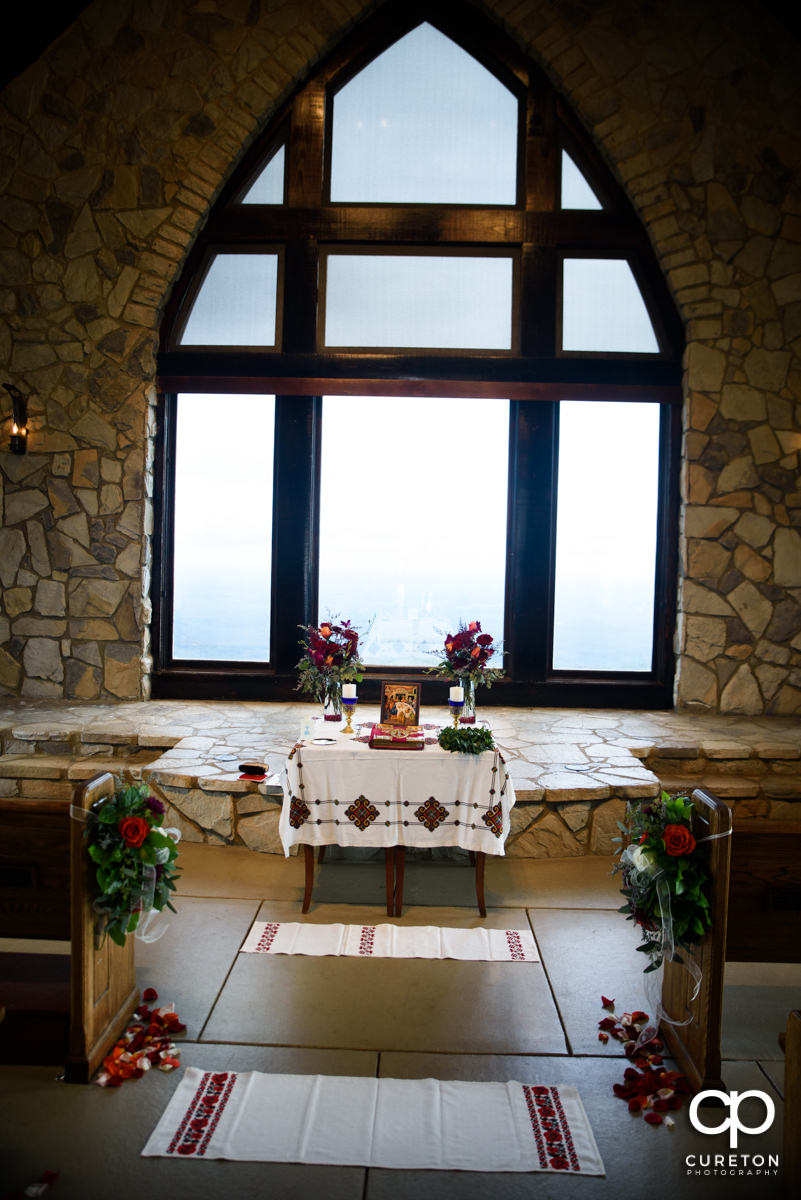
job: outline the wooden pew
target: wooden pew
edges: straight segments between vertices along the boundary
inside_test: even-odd
[[[693,955],[702,972],[701,988],[695,1002],[689,1002],[693,984],[684,966],[666,963],[663,986],[663,1004],[668,1015],[681,1019],[685,1012],[693,1013],[689,1026],[661,1025],[664,1042],[696,1090],[712,1088],[722,1090],[720,1045],[725,961],[801,962],[801,822],[747,820],[735,822],[732,835],[710,842],[711,905],[712,927]],[[732,816],[726,805],[701,788],[694,792],[696,838],[731,828]]]
[[[68,1082],[88,1082],[125,1027],[140,998],[136,988],[133,938],[128,938],[123,948],[97,936],[98,921],[92,907],[93,874],[83,835],[85,822],[69,817],[70,802],[11,798],[0,801],[0,938],[70,940],[70,954],[0,954],[0,1006],[6,1007],[6,1018],[0,1025],[0,1062],[63,1064]],[[106,772],[77,787],[71,803],[84,811],[113,793],[113,776]]]
[[[784,1118],[782,1168],[785,1195],[797,1197],[801,1188],[801,1011],[795,1010],[789,1014],[784,1044],[785,1056]]]
[[[662,1022],[661,1035],[670,1054],[674,1057],[695,1091],[711,1088],[722,1090],[720,1045],[725,955],[725,938],[729,889],[731,838],[723,835],[708,843],[711,884],[709,899],[713,925],[692,956],[703,974],[696,999],[690,1000],[695,984],[685,967],[679,963],[665,963],[662,993],[663,1007],[668,1016],[680,1021],[690,1014],[692,1018],[687,1026]],[[691,793],[695,808],[693,829],[696,840],[716,834],[726,834],[731,828],[731,811],[724,803],[702,788]]]

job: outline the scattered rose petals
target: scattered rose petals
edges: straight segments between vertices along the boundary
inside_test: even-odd
[[[601,999],[602,1007],[612,1010],[614,1009],[614,999],[610,999],[602,995]]]
[[[624,1069],[623,1082],[613,1084],[613,1094],[626,1102],[630,1112],[635,1115],[643,1114],[645,1122],[655,1126],[664,1124],[673,1129],[675,1123],[670,1117],[661,1115],[681,1108],[682,1096],[692,1093],[690,1083],[683,1074],[666,1069],[660,1052],[663,1043],[656,1037],[636,1049],[639,1036],[648,1025],[649,1015],[637,1009],[618,1018],[613,1015],[603,1018],[598,1022],[600,1042],[607,1043],[610,1037],[622,1043],[624,1053],[631,1063]],[[602,996],[603,1007],[607,1007],[606,998]]]
[[[152,1010],[145,1003],[136,1010],[134,1018],[124,1033],[103,1061],[102,1069],[94,1081],[101,1087],[120,1087],[125,1080],[141,1078],[144,1073],[154,1067],[167,1072],[180,1065],[179,1052],[172,1039],[175,1033],[185,1032],[186,1027],[175,1012],[173,1003]],[[151,1002],[158,999],[155,989],[149,988],[143,994],[143,999]]]

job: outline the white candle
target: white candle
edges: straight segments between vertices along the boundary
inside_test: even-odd
[[[464,690],[462,686],[454,686],[450,688],[450,701],[459,702],[464,700]]]
[[[356,683],[344,683],[342,686],[342,699],[355,699],[357,694],[356,689]]]

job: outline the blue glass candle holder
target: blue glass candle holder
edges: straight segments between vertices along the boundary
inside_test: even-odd
[[[343,735],[353,736],[357,732],[353,730],[351,722],[358,702],[357,698],[347,699],[343,697],[341,703],[346,716],[346,725],[342,732]]]
[[[449,699],[448,703],[451,712],[454,729],[458,727],[460,715],[464,707],[464,700],[457,700]]]

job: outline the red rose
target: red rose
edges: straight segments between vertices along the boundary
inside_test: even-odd
[[[692,853],[696,846],[696,842],[689,829],[682,825],[667,825],[664,831],[664,843],[666,852],[673,856],[681,856]]]
[[[485,647],[489,647],[492,645],[493,639],[491,635],[485,634],[480,634],[476,639],[478,645]]]
[[[130,816],[122,819],[118,825],[119,833],[126,844],[135,848],[141,846],[150,831],[149,823],[144,818],[136,816]]]

